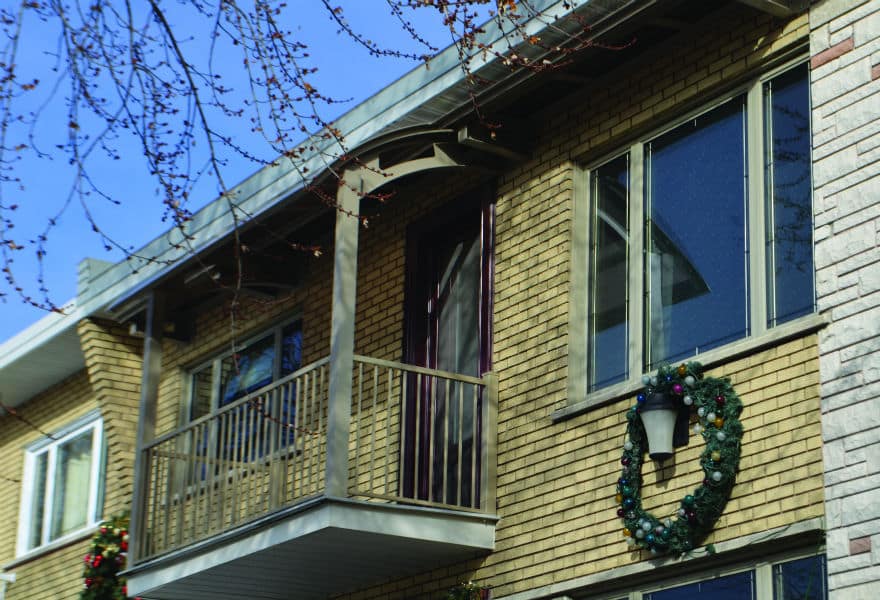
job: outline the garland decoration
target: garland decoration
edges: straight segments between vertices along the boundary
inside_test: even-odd
[[[472,581],[460,583],[449,590],[444,597],[444,600],[491,600],[491,589]]]
[[[744,406],[728,380],[703,376],[701,363],[693,361],[676,367],[666,366],[659,368],[655,376],[643,376],[644,390],[637,395],[637,404],[627,411],[627,432],[621,460],[622,472],[617,484],[617,514],[624,522],[623,534],[631,547],[649,550],[653,554],[683,555],[694,549],[709,533],[724,509],[734,485],[740,459],[743,430],[739,417]],[[662,520],[643,509],[641,503],[641,465],[648,446],[647,436],[640,415],[642,404],[654,393],[662,393],[676,400],[683,411],[696,412],[698,421],[693,427],[693,434],[704,438],[706,445],[699,461],[705,475],[702,485],[683,498],[675,514]],[[715,553],[710,544],[706,549],[708,553]]]
[[[101,523],[97,532],[93,537],[89,552],[84,558],[85,566],[83,574],[84,586],[80,596],[82,600],[124,600],[128,599],[126,580],[117,574],[125,568],[128,548],[128,537],[129,517],[121,514]]]

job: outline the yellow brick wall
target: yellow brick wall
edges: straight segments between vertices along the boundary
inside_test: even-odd
[[[624,414],[633,399],[625,398],[553,425],[550,414],[566,405],[570,239],[574,164],[582,159],[594,160],[696,106],[757,70],[764,62],[806,40],[808,29],[805,16],[783,23],[736,4],[698,25],[699,36],[688,31],[592,85],[582,97],[551,108],[537,119],[544,134],[537,142],[532,160],[500,178],[497,211],[494,332],[494,366],[499,376],[498,473],[499,521],[495,551],[487,557],[436,570],[345,596],[352,599],[437,597],[458,581],[472,579],[493,587],[496,598],[646,560],[640,553],[627,551],[613,497],[626,425]],[[718,542],[823,515],[822,468],[816,335],[810,335],[712,369],[707,376],[730,377],[745,406],[742,467],[729,504],[706,543]],[[703,477],[698,458],[702,445],[693,443],[674,458],[675,477],[660,486],[652,463],[644,466],[644,506],[657,514],[670,514]]]
[[[660,125],[750,72],[770,56],[806,38],[806,19],[781,24],[744,7],[732,6],[699,26],[700,36],[689,31],[594,84],[587,95],[537,116],[542,136],[535,140],[534,159],[498,178],[493,367],[499,373],[498,484],[499,525],[495,552],[487,557],[436,570],[351,595],[351,599],[434,597],[464,578],[494,586],[497,597],[626,565],[645,558],[626,549],[613,497],[625,424],[623,414],[632,401],[626,398],[553,425],[549,415],[566,404],[568,301],[574,163],[593,158],[631,140],[636,133]],[[709,542],[716,542],[823,514],[816,336],[808,336],[717,368],[708,374],[731,377],[746,406],[742,470],[733,497]],[[405,241],[407,226],[448,201],[477,188],[480,179],[446,172],[422,177],[398,187],[398,192],[360,234],[355,352],[380,358],[398,360],[402,352]],[[234,316],[228,302],[200,312],[195,321],[196,338],[188,342],[165,340],[157,432],[167,432],[180,424],[187,369],[229,349],[231,341],[247,339],[287,317],[301,315],[304,329],[304,364],[328,354],[333,251],[326,247],[322,256],[310,261],[301,287],[289,295],[269,302],[246,297]],[[653,464],[644,466],[646,508],[668,513],[682,495],[698,483],[698,444],[678,453],[674,483],[658,494]]]
[[[127,335],[127,331],[120,326],[95,320],[85,320],[79,323],[78,329],[86,363],[86,369],[94,397],[99,404],[104,421],[104,432],[107,451],[105,498],[105,515],[109,516],[130,510],[134,472],[134,462],[140,393],[141,362],[144,340]]]
[[[6,565],[15,559],[17,531],[21,497],[20,482],[23,476],[25,447],[44,438],[43,432],[51,434],[99,407],[91,391],[86,371],[81,371],[35,397],[19,409],[20,414],[32,422],[32,426],[9,415],[0,417],[0,494],[3,500],[0,504],[0,564]],[[87,553],[90,534],[51,552],[43,554],[10,569],[17,577],[16,583],[7,585],[6,600],[21,600],[53,598],[64,599],[78,598],[82,585],[82,557]]]

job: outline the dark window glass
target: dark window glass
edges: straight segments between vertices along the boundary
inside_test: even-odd
[[[224,406],[272,382],[274,378],[275,346],[275,335],[269,335],[250,345],[243,350],[231,356],[224,358],[221,362],[221,382],[220,407]]]
[[[301,367],[302,343],[302,332],[299,322],[295,322],[285,327],[282,331],[282,340],[281,363],[280,374],[282,377],[294,372]]]
[[[735,574],[695,583],[669,588],[659,591],[643,594],[643,600],[753,600],[756,596],[756,592],[754,580],[754,570]]]
[[[592,196],[594,200],[590,256],[589,331],[589,382],[591,390],[626,379],[628,375],[627,337],[628,293],[627,287],[629,238],[628,232],[629,172],[628,156],[623,156],[595,170],[592,175]]]
[[[772,326],[812,312],[814,308],[810,150],[809,84],[807,66],[802,65],[764,84],[765,118],[765,153],[768,162],[765,169],[767,200],[767,234],[766,251],[768,280],[767,284],[768,326]]]
[[[824,555],[810,557],[775,565],[773,569],[774,575],[774,600],[826,600],[828,595],[827,584],[826,561]]]
[[[646,239],[646,283],[649,294],[647,302],[649,350],[646,367],[651,370],[659,363],[679,360],[745,336],[748,332],[746,151],[745,137],[746,113],[744,97],[737,97],[721,106],[684,124],[645,145]]]

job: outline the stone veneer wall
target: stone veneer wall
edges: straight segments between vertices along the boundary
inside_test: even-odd
[[[818,309],[831,321],[819,340],[827,518],[827,552],[831,598],[851,600],[880,598],[880,355],[880,208],[880,3],[876,0],[827,0],[811,6],[810,21],[816,259]]]

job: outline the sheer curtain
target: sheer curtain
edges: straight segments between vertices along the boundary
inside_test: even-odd
[[[92,459],[93,431],[88,431],[59,447],[57,451],[53,499],[53,508],[51,534],[53,539],[86,525],[88,520],[88,510]]]

